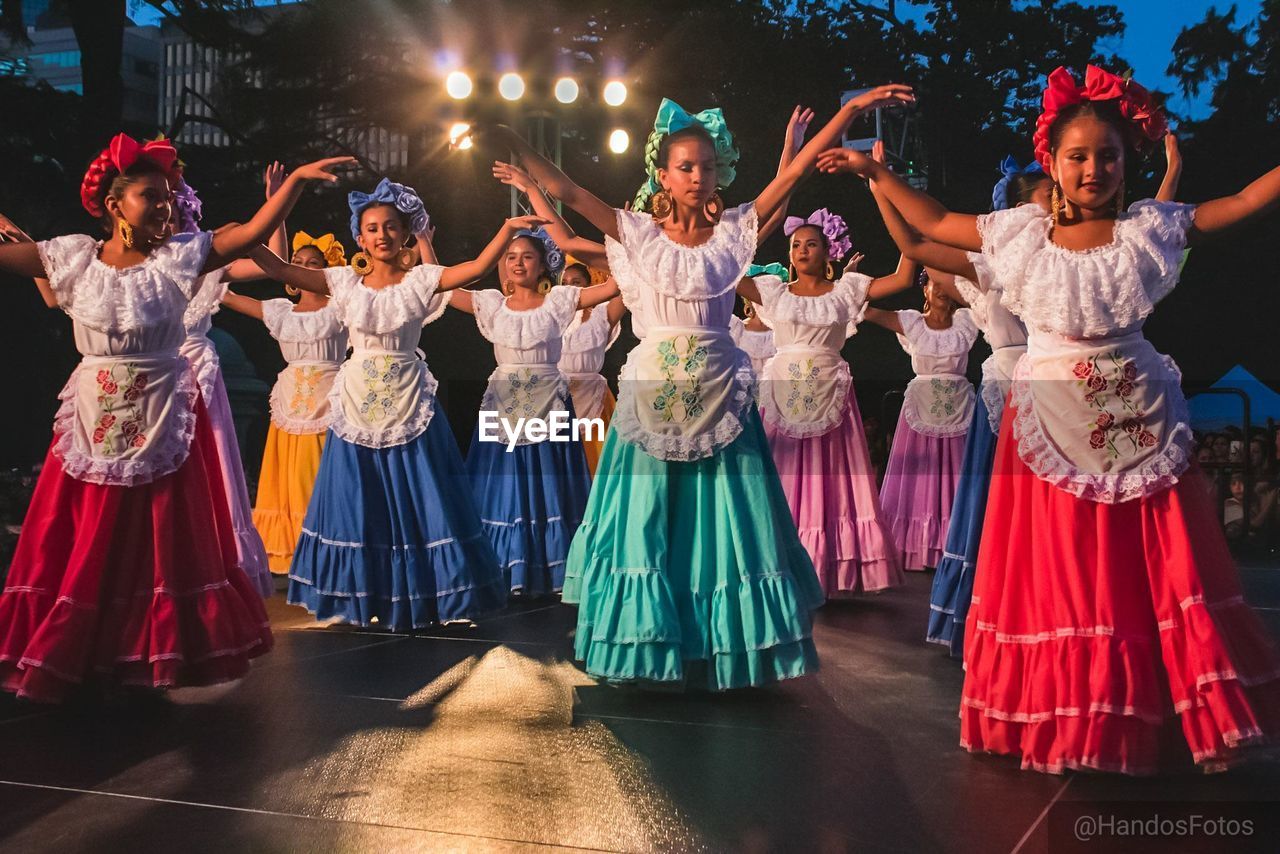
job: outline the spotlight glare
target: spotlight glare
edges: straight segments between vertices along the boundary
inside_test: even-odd
[[[610,106],[616,107],[621,105],[625,102],[628,93],[626,85],[622,81],[615,80],[607,83],[603,90],[603,97],[606,103]]]
[[[579,87],[576,81],[570,77],[562,77],[555,83],[554,90],[554,94],[557,100],[563,104],[569,104],[574,102],[578,98],[579,92]]]
[[[498,88],[499,94],[505,99],[509,101],[515,101],[520,99],[523,95],[525,91],[525,83],[518,73],[510,72],[505,74],[499,79]]]
[[[473,146],[473,141],[470,132],[470,125],[464,122],[457,122],[450,127],[449,134],[449,145],[459,150],[470,150]]]
[[[472,93],[473,85],[471,78],[464,72],[460,70],[455,70],[447,75],[445,85],[446,91],[449,96],[457,100],[467,99]]]
[[[623,154],[628,150],[630,142],[629,133],[623,129],[614,129],[611,133],[609,137],[608,143],[610,151],[616,154]]]

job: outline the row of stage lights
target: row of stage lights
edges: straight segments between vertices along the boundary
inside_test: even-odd
[[[445,91],[452,99],[461,101],[471,97],[475,88],[472,78],[465,71],[455,70],[445,76]],[[525,80],[517,72],[507,72],[498,79],[497,92],[505,101],[516,102],[523,98],[526,92]],[[581,88],[574,78],[566,76],[556,80],[551,92],[559,103],[566,105],[574,103],[581,95]],[[609,80],[602,89],[601,97],[609,107],[620,107],[627,100],[628,92],[626,84],[619,80]],[[468,123],[459,122],[452,125],[449,134],[450,144],[461,150],[471,149],[473,143],[468,133],[469,127]],[[625,129],[617,128],[611,131],[608,140],[609,150],[615,154],[623,154],[629,149],[630,135]]]

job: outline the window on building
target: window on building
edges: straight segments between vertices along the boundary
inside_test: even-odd
[[[38,54],[34,54],[33,58],[47,66],[66,68],[78,68],[81,63],[81,53],[77,50],[72,51],[62,51]]]
[[[0,77],[24,77],[30,75],[31,71],[29,61],[25,58],[18,58],[0,57]]]

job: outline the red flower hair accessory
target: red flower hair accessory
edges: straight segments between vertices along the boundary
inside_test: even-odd
[[[151,160],[175,183],[181,172],[177,150],[168,139],[160,139],[141,143],[121,132],[115,136],[104,150],[92,161],[83,179],[80,194],[83,207],[93,216],[100,217],[104,213],[99,195],[102,186],[125,172],[141,159]]]
[[[1168,129],[1165,114],[1156,104],[1150,92],[1133,80],[1122,78],[1090,64],[1086,70],[1084,85],[1080,86],[1065,67],[1059,67],[1050,74],[1043,96],[1043,110],[1037,121],[1033,140],[1036,159],[1047,173],[1052,159],[1049,146],[1049,130],[1064,108],[1086,101],[1116,101],[1120,112],[1130,128],[1128,143],[1138,150],[1164,137]]]

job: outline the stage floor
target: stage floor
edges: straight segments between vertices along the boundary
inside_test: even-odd
[[[1145,781],[1086,774],[1052,776],[1020,771],[1014,759],[970,755],[957,746],[961,669],[941,648],[923,643],[930,575],[912,574],[907,587],[877,597],[828,604],[817,616],[822,673],[773,688],[718,696],[659,694],[595,685],[569,662],[575,610],[549,602],[518,605],[470,630],[410,636],[319,627],[278,597],[270,605],[278,645],[239,685],[176,692],[165,700],[118,708],[43,709],[0,697],[0,850],[11,851],[510,851],[539,850],[678,851],[1041,852],[1120,849],[1075,846],[1069,822],[1082,805],[1116,801],[1249,801],[1280,813],[1280,762],[1255,764],[1209,777],[1189,769]],[[1280,637],[1280,570],[1245,570],[1250,598]],[[1194,850],[1167,839],[1122,839],[1127,852]],[[1247,851],[1262,841],[1221,838],[1198,850]]]

